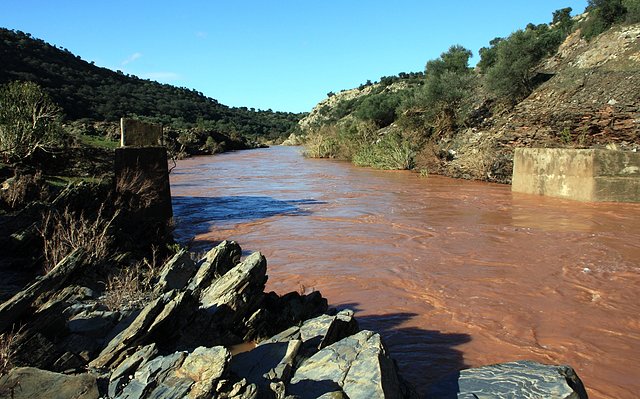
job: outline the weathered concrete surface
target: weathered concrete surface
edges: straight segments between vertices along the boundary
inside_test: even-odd
[[[136,147],[157,146],[162,145],[163,130],[162,125],[148,123],[132,119],[125,118],[121,118],[121,147]]]
[[[514,162],[512,186],[512,191],[558,197],[582,201],[640,202],[640,153],[594,149],[516,148],[514,155]]]

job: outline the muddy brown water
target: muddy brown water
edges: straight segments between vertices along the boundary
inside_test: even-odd
[[[260,251],[268,258],[268,289],[280,292],[320,290],[333,307],[355,309],[361,327],[381,332],[403,375],[423,393],[428,383],[453,370],[521,359],[572,365],[587,386],[590,398],[635,398],[640,397],[640,204],[590,204],[512,193],[509,186],[457,180],[434,176],[425,178],[409,172],[377,171],[340,162],[304,159],[295,147],[278,147],[182,160],[170,175],[177,236],[183,242],[193,238],[195,248],[206,249],[225,239],[237,240],[245,251]]]

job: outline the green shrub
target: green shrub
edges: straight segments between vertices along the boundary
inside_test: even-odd
[[[354,112],[354,116],[365,121],[371,121],[381,128],[388,126],[394,122],[396,118],[396,110],[401,102],[400,94],[388,92],[384,92],[382,93],[366,96],[356,108]]]
[[[626,23],[636,23],[640,22],[640,0],[623,0],[623,4],[626,9]]]
[[[590,13],[588,18],[584,23],[582,27],[582,35],[588,40],[592,39],[605,31],[615,24],[623,22],[627,22],[631,23],[640,21],[640,1],[636,0],[590,0],[587,9]]]
[[[0,155],[8,161],[21,161],[31,156],[36,149],[62,145],[64,134],[61,126],[62,111],[37,84],[30,82],[14,82],[0,87]]]

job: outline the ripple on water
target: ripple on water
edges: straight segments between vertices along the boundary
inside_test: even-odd
[[[303,159],[295,149],[278,147],[180,161],[171,177],[178,236],[185,240],[195,237],[202,247],[227,239],[237,240],[246,251],[261,250],[270,263],[268,289],[283,293],[294,290],[320,290],[334,306],[355,308],[361,327],[381,331],[405,376],[423,390],[427,383],[450,371],[504,361],[528,359],[573,365],[586,384],[591,398],[636,398],[640,388],[637,372],[640,368],[640,289],[640,204],[589,204],[511,193],[508,186],[431,177],[425,179],[408,172],[387,172],[353,167],[341,162]]]

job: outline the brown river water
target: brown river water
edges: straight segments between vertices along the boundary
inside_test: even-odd
[[[319,290],[334,307],[355,309],[361,327],[381,332],[403,375],[423,393],[430,382],[457,369],[523,359],[573,366],[586,385],[590,398],[640,398],[640,204],[589,204],[510,192],[510,186],[451,179],[437,176],[421,177],[414,173],[371,170],[336,161],[304,159],[295,147],[277,147],[181,160],[170,176],[178,240],[185,242],[193,238],[193,248],[204,250],[225,239],[237,240],[246,252],[260,251],[268,258],[268,289],[280,293]]]

